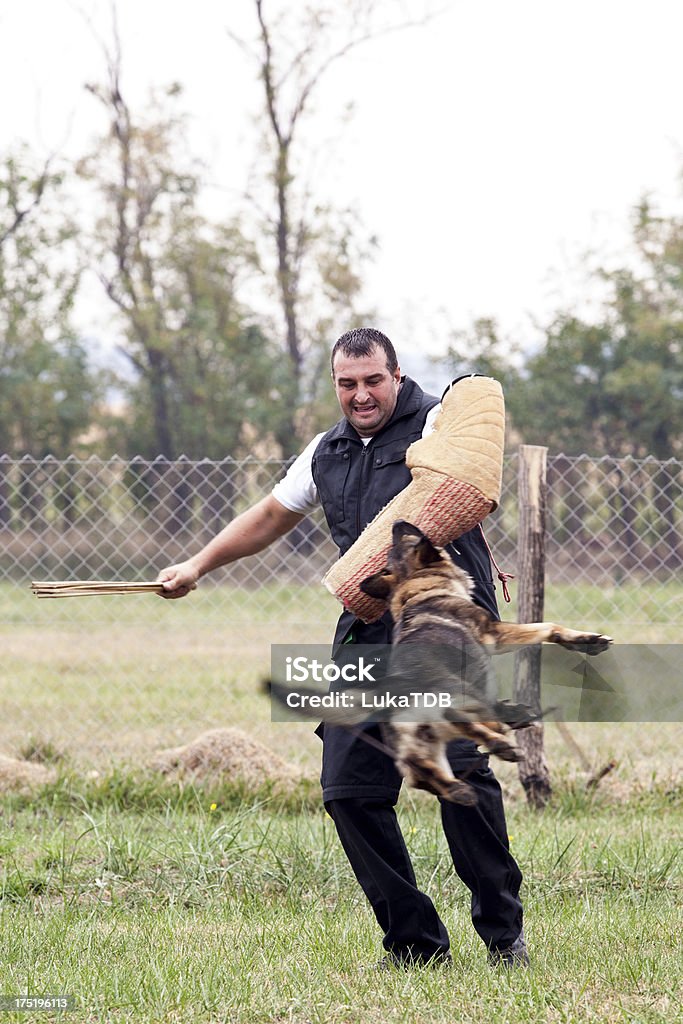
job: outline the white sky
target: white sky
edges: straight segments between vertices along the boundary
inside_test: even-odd
[[[442,346],[447,323],[464,328],[476,316],[493,315],[520,340],[533,335],[529,318],[545,316],[563,301],[581,301],[586,289],[577,268],[580,255],[588,248],[619,257],[627,242],[629,211],[644,191],[653,192],[667,209],[677,202],[679,173],[683,164],[683,2],[666,0],[445,0],[446,13],[424,28],[389,36],[355,51],[328,76],[316,102],[320,115],[311,125],[313,143],[333,153],[321,182],[321,194],[357,204],[368,232],[378,235],[381,246],[367,280],[367,300],[382,312],[378,323],[400,341],[413,334],[433,351]],[[251,68],[224,32],[226,24],[247,35],[253,23],[252,0],[118,0],[126,93],[132,106],[143,104],[148,86],[178,80],[185,86],[185,105],[192,115],[192,145],[218,185],[215,202],[229,214],[243,187],[255,140],[252,119],[259,109],[260,93]],[[90,12],[106,32],[109,0],[0,0],[1,150],[22,138],[40,149],[78,156],[101,126],[98,104],[82,90],[84,82],[102,77],[102,56],[80,12]],[[339,119],[349,100],[357,107],[345,128]]]

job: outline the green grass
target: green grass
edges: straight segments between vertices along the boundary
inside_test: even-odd
[[[230,724],[259,730],[267,741],[282,745],[285,755],[311,768],[319,756],[316,742],[307,738],[306,727],[285,731],[271,724],[268,705],[257,693],[258,680],[269,673],[271,643],[327,643],[340,606],[320,587],[284,585],[276,582],[252,590],[206,585],[184,600],[169,602],[149,596],[38,601],[26,587],[0,584],[0,640],[3,684],[0,723],[0,751],[15,754],[33,743],[86,764],[106,764],[112,760],[144,763],[152,750],[179,744],[207,728]],[[556,620],[609,632],[619,642],[633,642],[635,629],[640,642],[672,642],[683,639],[683,624],[665,624],[662,608],[683,605],[683,586],[670,584],[663,586],[626,586],[608,591],[599,587],[548,587],[546,613]],[[514,618],[515,605],[502,609],[503,617]]]
[[[379,931],[352,877],[331,823],[320,806],[317,780],[320,746],[309,724],[270,722],[269,706],[256,685],[269,666],[270,643],[327,642],[339,606],[319,588],[272,585],[249,591],[210,586],[177,603],[149,597],[37,602],[26,589],[0,584],[0,642],[2,653],[0,753],[30,757],[56,773],[56,780],[34,792],[0,796],[0,994],[72,994],[80,1009],[65,1020],[202,1021],[344,1024],[487,1022],[584,1024],[673,1022],[681,1017],[680,725],[571,725],[572,733],[592,767],[619,762],[593,795],[586,793],[584,768],[552,722],[545,730],[555,794],[543,815],[528,811],[512,764],[496,766],[504,788],[513,849],[525,874],[524,898],[533,969],[510,976],[490,970],[469,919],[467,894],[453,872],[433,800],[422,794],[404,793],[399,810],[420,882],[436,903],[451,933],[455,962],[450,972],[380,973],[360,969],[380,956]],[[166,781],[146,767],[157,748],[189,741],[205,728],[238,725],[304,769],[305,777],[293,792],[277,796],[267,779],[255,789],[228,778],[196,786]],[[682,606],[683,587],[547,588],[547,616],[607,631],[623,642],[632,642],[635,622],[641,640],[673,642],[680,625],[663,624],[662,607]]]
[[[0,894],[1,992],[67,993],[77,997],[80,1019],[261,1022],[472,1021],[654,1022],[675,1020],[681,992],[679,845],[674,838],[682,820],[676,792],[643,793],[626,805],[583,799],[563,788],[548,812],[538,816],[519,803],[510,808],[509,824],[513,848],[525,872],[526,922],[534,970],[509,976],[487,968],[484,950],[469,922],[467,894],[451,869],[434,802],[422,795],[406,794],[399,810],[420,881],[436,902],[451,932],[455,964],[452,971],[380,973],[361,969],[379,956],[379,932],[352,879],[330,821],[306,792],[284,804],[264,796],[240,802],[230,789],[178,791],[141,777],[119,777],[108,784],[70,780],[47,788],[33,801],[5,798],[1,814],[11,826],[3,838]]]
[[[320,588],[273,585],[255,590],[206,586],[182,601],[163,601],[153,595],[38,601],[27,588],[0,585],[0,647],[3,653],[0,752],[16,754],[31,744],[48,747],[85,765],[115,761],[145,762],[154,750],[184,742],[205,729],[228,725],[255,727],[276,743],[284,733],[271,725],[268,701],[259,695],[258,681],[270,673],[270,643],[329,642],[339,605]],[[286,753],[298,760],[305,727],[287,730]],[[318,752],[314,740],[308,750]]]

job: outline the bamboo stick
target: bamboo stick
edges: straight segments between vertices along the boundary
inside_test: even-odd
[[[162,593],[164,588],[160,582],[116,582],[92,580],[94,581],[74,581],[60,582],[56,581],[32,582],[31,589],[37,598],[87,597],[92,596],[140,593]]]

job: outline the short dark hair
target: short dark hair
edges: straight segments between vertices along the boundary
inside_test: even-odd
[[[392,375],[398,367],[398,359],[393,345],[388,337],[376,329],[363,327],[345,333],[336,341],[331,354],[331,367],[334,376],[334,362],[336,354],[340,351],[348,357],[357,358],[372,355],[375,348],[380,348],[385,352],[387,369]]]

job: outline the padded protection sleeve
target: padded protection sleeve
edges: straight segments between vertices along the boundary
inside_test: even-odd
[[[497,507],[500,498],[505,424],[504,400],[500,382],[488,377],[472,376],[458,379],[445,392],[433,433],[414,442],[406,451],[406,463],[411,470],[412,482],[385,506],[346,553],[325,575],[323,583],[355,616],[365,622],[373,622],[386,612],[386,604],[363,593],[358,587],[362,580],[384,568],[391,545],[391,529],[396,520],[403,519],[419,527],[434,544],[444,545],[473,528]]]

